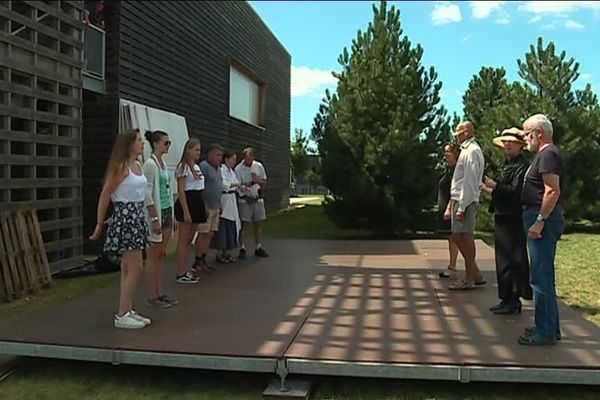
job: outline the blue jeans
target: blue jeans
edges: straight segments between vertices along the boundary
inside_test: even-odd
[[[564,230],[564,218],[562,209],[558,204],[545,222],[540,239],[531,239],[528,235],[527,244],[530,260],[530,283],[533,291],[535,310],[535,319],[536,333],[543,337],[554,338],[559,329],[559,316],[555,285],[555,267],[554,263],[557,243]],[[526,235],[529,229],[536,221],[540,209],[527,209],[523,214],[523,223]]]

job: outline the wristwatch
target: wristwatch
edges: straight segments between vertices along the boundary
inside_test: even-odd
[[[152,223],[156,222],[160,221],[159,220],[158,216],[154,216],[156,217],[152,217],[151,220]]]
[[[539,213],[536,219],[536,222],[545,222],[546,220],[546,218],[545,218],[540,214]]]

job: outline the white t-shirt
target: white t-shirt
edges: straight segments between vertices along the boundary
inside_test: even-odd
[[[243,161],[236,166],[235,171],[242,185],[249,186],[247,190],[239,193],[241,197],[248,196],[253,198],[257,198],[259,194],[260,185],[256,184],[251,184],[252,180],[252,172],[258,176],[262,179],[266,181],[267,177],[263,164],[257,161],[255,159],[250,167],[246,166]]]
[[[183,171],[179,165],[176,174],[176,178],[185,176],[185,182],[184,191],[197,190],[204,190],[205,186],[204,177],[201,172],[200,167],[196,164],[193,166],[195,174],[193,173],[189,166],[190,165],[185,164]]]
[[[264,180],[266,180],[267,176],[263,165],[259,162],[255,160],[250,167],[246,166],[243,161],[236,166],[235,171],[242,184],[248,185],[252,180],[252,173],[254,173],[258,176]]]

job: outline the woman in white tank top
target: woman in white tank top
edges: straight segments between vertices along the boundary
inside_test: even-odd
[[[145,210],[144,201],[146,196],[147,182],[138,159],[143,153],[143,144],[140,132],[136,129],[122,132],[117,135],[105,177],[104,185],[99,199],[97,215],[97,223],[90,240],[97,240],[101,237],[106,214],[110,200],[113,204],[113,211],[112,220],[107,231],[104,251],[115,253],[121,257],[121,280],[119,306],[118,312],[114,317],[114,324],[115,328],[132,329],[143,328],[151,323],[150,319],[144,317],[133,310],[132,303],[134,293],[141,276],[143,263],[142,250],[147,249],[149,231],[145,216]]]

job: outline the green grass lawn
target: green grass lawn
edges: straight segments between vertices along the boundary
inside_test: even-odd
[[[258,399],[273,375],[265,374],[236,373],[133,366],[116,366],[96,363],[18,358],[14,375],[0,383],[0,400],[59,399],[71,400],[126,399],[158,400],[175,398],[179,400],[198,399]],[[597,388],[561,385],[509,384],[438,382],[320,377],[310,377],[316,387],[311,399],[335,400],[376,399],[432,400],[485,399],[548,400],[569,398],[586,400],[599,398]],[[600,325],[600,296],[597,291],[600,281],[597,267],[600,263],[600,234],[572,233],[563,236],[558,248],[557,261],[557,283],[559,294],[565,302],[580,311],[589,319]],[[321,199],[309,201],[302,207],[270,216],[265,228],[265,236],[276,238],[354,239],[365,237],[365,231],[341,231],[328,221],[319,205]],[[118,273],[91,277],[55,281],[56,286],[26,299],[0,305],[0,327],[48,307],[85,294],[118,281]],[[493,246],[493,235],[482,231],[478,236]]]

